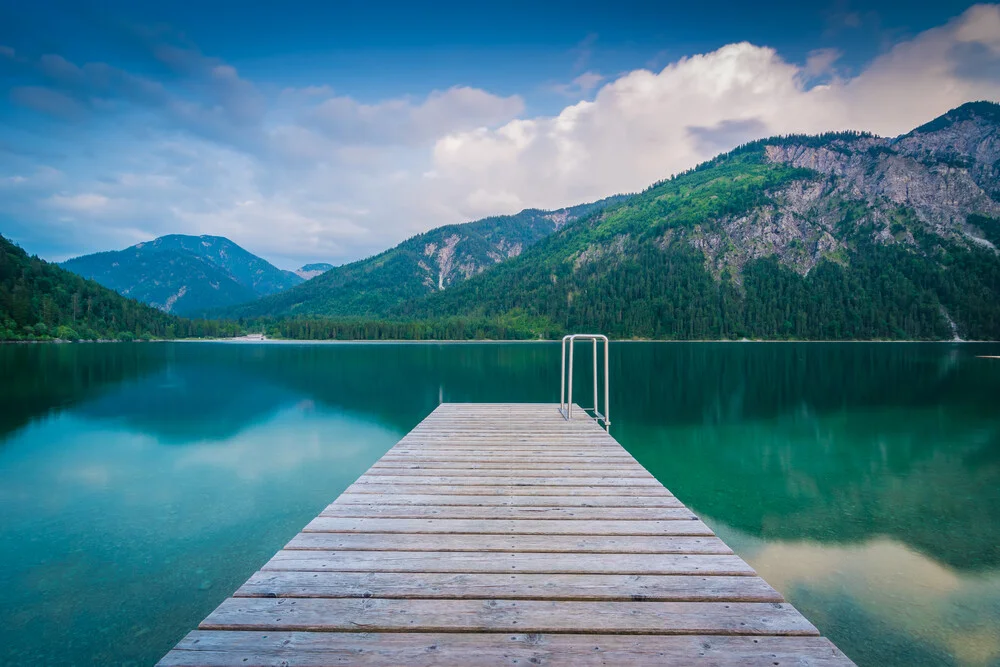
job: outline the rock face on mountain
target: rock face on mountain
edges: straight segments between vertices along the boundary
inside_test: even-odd
[[[440,317],[460,314],[509,318],[530,324],[538,334],[593,328],[622,336],[685,338],[793,337],[800,338],[1000,338],[1000,104],[968,103],[900,137],[885,138],[859,133],[783,137],[751,143],[650,188],[635,197],[568,224],[515,259],[454,289],[401,307],[389,314],[400,317]]]
[[[122,294],[175,314],[188,315],[245,302],[280,291],[303,282],[302,278],[291,272],[281,270],[223,237],[205,236],[168,235],[118,251],[102,252],[72,259],[63,263],[62,267],[97,282]]]
[[[795,181],[769,194],[774,203],[719,221],[718,231],[708,233],[694,244],[705,252],[709,268],[716,276],[725,268],[738,279],[746,260],[773,255],[804,276],[823,258],[836,259],[849,249],[849,239],[842,234],[835,236],[837,225],[849,210],[864,210],[854,222],[856,226],[872,225],[875,242],[918,245],[909,224],[957,244],[995,247],[982,230],[969,222],[970,213],[1000,219],[1000,139],[995,104],[973,102],[901,137],[891,139],[867,136],[833,138],[819,146],[806,141],[763,146],[767,161],[816,171],[816,177],[806,181]]]
[[[554,211],[527,209],[515,215],[490,217],[473,222],[439,227],[411,238],[389,250],[364,260],[333,268],[297,287],[255,302],[220,312],[224,315],[246,317],[298,315],[343,316],[381,316],[396,306],[431,293],[445,291],[493,266],[519,255],[527,248],[559,228],[592,212],[621,201],[624,197],[613,197],[602,201]]]

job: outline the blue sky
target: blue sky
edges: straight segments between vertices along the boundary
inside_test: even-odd
[[[428,228],[533,206],[555,208],[643,187],[740,142],[777,133],[853,128],[895,135],[969,99],[1000,99],[1000,8],[966,3],[768,3],[510,2],[500,3],[322,2],[28,3],[0,1],[0,232],[42,257],[59,260],[87,252],[121,247],[171,232],[221,234],[288,269],[309,261],[343,262],[363,257]]]

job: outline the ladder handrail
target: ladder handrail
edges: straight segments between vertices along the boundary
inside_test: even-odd
[[[609,405],[609,339],[601,334],[568,334],[562,338],[561,359],[560,413],[568,420],[572,418],[573,392],[574,343],[578,340],[589,340],[593,341],[594,404],[593,409],[595,421],[603,422],[606,429],[610,428]],[[604,413],[600,413],[598,398],[598,341],[603,341],[604,345]],[[568,399],[566,390],[567,382],[567,342],[569,343],[568,368]]]

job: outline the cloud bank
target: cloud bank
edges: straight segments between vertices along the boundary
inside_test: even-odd
[[[103,63],[74,63],[55,53],[31,58],[0,44],[3,66],[16,72],[5,92],[18,120],[0,133],[0,213],[12,236],[56,248],[55,258],[123,246],[169,232],[221,234],[287,267],[315,260],[340,262],[359,258],[431,227],[532,207],[553,208],[635,191],[744,142],[776,134],[856,129],[891,135],[904,132],[964,102],[979,99],[1000,100],[1000,5],[976,5],[946,24],[896,44],[856,74],[839,71],[837,50],[817,48],[803,64],[790,63],[769,47],[740,42],[678,60],[657,71],[639,69],[610,78],[588,71],[558,88],[580,100],[549,116],[531,116],[521,95],[503,96],[461,84],[417,96],[364,102],[327,85],[279,89],[246,79],[233,66],[191,48],[154,44],[149,56],[170,74],[156,79]]]

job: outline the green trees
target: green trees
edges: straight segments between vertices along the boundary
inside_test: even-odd
[[[176,337],[231,336],[240,333],[239,325],[231,322],[187,320],[175,317],[121,296],[110,290],[36,257],[30,257],[20,248],[0,235],[0,340],[80,340],[117,339],[121,340]]]
[[[539,337],[533,332],[537,328],[511,317],[481,318],[451,317],[428,320],[397,320],[293,318],[247,321],[248,326],[254,330],[263,329],[269,337],[304,340],[405,340],[409,341],[432,340],[519,340]]]
[[[765,163],[761,144],[751,144],[684,174],[658,184],[624,202],[566,226],[513,259],[450,290],[395,308],[389,315],[426,320],[443,317],[503,318],[521,314],[530,335],[594,329],[621,338],[692,339],[949,339],[956,333],[967,339],[1000,339],[1000,259],[992,248],[952,241],[925,231],[908,210],[899,210],[896,233],[911,232],[916,243],[875,243],[876,231],[866,220],[867,208],[856,202],[835,203],[843,218],[834,233],[845,246],[801,276],[773,255],[747,260],[737,278],[724,269],[714,277],[706,267],[705,244],[727,237],[719,231],[720,222],[773,204],[769,194],[795,181],[808,182],[817,177],[812,171]],[[1000,221],[973,214],[968,220],[990,241],[1000,237]],[[818,142],[841,138],[833,135],[814,139]]]
[[[529,247],[555,230],[557,226],[556,220],[572,220],[620,201],[625,197],[615,196],[596,202],[573,207],[556,212],[528,209],[514,215],[495,216],[468,223],[442,226],[410,238],[390,249],[368,258],[334,268],[301,285],[268,297],[215,312],[217,316],[250,318],[291,316],[380,319],[401,303],[421,298],[440,289],[441,284],[449,289],[483,269],[489,267],[512,251]],[[438,253],[447,246],[451,270],[443,276]]]

